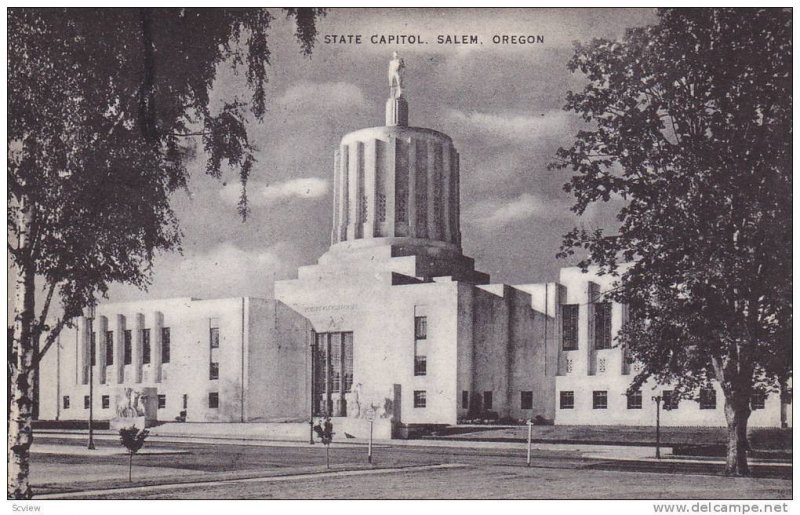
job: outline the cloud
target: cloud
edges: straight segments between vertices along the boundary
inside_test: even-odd
[[[484,230],[495,230],[533,217],[549,214],[552,210],[546,205],[544,201],[528,193],[524,193],[510,201],[498,199],[486,200],[475,204],[465,212],[465,222],[473,224]]]
[[[287,108],[301,108],[309,110],[317,109],[321,107],[340,107],[344,106],[355,107],[363,106],[366,102],[363,94],[360,88],[353,84],[345,82],[331,82],[317,83],[306,81],[301,81],[287,89],[276,101],[278,105]]]
[[[516,142],[530,142],[531,140],[548,138],[570,132],[568,128],[574,123],[573,117],[568,113],[560,110],[553,110],[535,115],[509,114],[505,113],[487,113],[475,111],[465,112],[451,109],[447,111],[446,116],[449,122],[457,125],[471,133],[477,132],[479,136],[490,140],[499,138]]]
[[[111,302],[153,298],[166,298],[188,296],[203,298],[217,298],[246,296],[271,297],[273,281],[294,277],[298,266],[304,262],[301,251],[290,242],[280,242],[263,249],[244,249],[231,242],[226,241],[210,248],[206,252],[188,253],[183,256],[172,254],[158,256],[152,285],[146,293],[129,286],[114,285],[110,292]]]
[[[321,198],[328,193],[329,180],[313,177],[292,179],[268,185],[259,181],[249,182],[247,189],[249,207],[263,207],[292,198],[311,199]],[[241,186],[237,183],[231,183],[220,189],[220,197],[230,205],[237,205],[241,194]]]

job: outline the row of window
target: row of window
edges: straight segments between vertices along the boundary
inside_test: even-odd
[[[161,329],[162,342],[161,349],[161,363],[165,364],[170,362],[171,341],[170,330],[169,326]],[[142,363],[147,364],[151,363],[151,344],[150,329],[140,329],[141,334],[142,348]],[[132,364],[132,330],[123,330],[123,364],[128,365]],[[113,347],[114,331],[106,331],[104,344],[106,365],[114,365],[114,352]],[[91,366],[96,366],[96,333],[92,331],[90,341]]]
[[[593,309],[594,321],[594,339],[593,344],[595,349],[610,349],[612,344],[611,325],[612,304],[609,302],[598,302],[590,305],[590,309]],[[575,304],[562,305],[562,350],[578,350],[579,305]]]
[[[101,409],[110,409],[110,395],[101,395]],[[166,395],[160,394],[157,395],[158,409],[162,409],[166,407]],[[64,396],[62,400],[63,405],[63,409],[70,409],[70,396]],[[90,396],[85,394],[84,399],[84,409],[89,409],[90,405]]]
[[[219,392],[210,392],[208,395],[208,408],[219,408]],[[166,395],[162,394],[157,394],[157,405],[158,409],[162,409],[166,408]],[[101,409],[110,409],[110,395],[101,395]],[[63,396],[62,402],[63,404],[63,409],[70,409],[70,396]],[[84,397],[84,409],[89,409],[90,403],[90,396],[86,395]],[[187,395],[183,395],[183,409],[187,409]]]
[[[427,376],[427,357],[424,348],[427,343],[427,316],[415,316],[414,321],[415,344],[414,353],[414,376]]]
[[[716,390],[712,389],[702,389],[698,401],[700,409],[704,409],[712,410],[717,408]],[[679,406],[679,397],[670,390],[664,390],[661,397],[662,407],[666,410],[677,410]],[[608,409],[608,393],[605,389],[601,391],[593,391],[592,402],[593,409]],[[561,391],[559,401],[559,409],[574,409],[575,403],[575,395],[574,391]],[[642,409],[642,391],[627,393],[627,409]],[[753,394],[751,397],[751,410],[755,410],[764,409],[766,396],[765,394]]]

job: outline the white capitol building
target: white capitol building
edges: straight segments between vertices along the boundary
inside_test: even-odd
[[[532,419],[545,424],[654,425],[656,407],[651,398],[670,388],[647,383],[638,394],[625,394],[636,369],[613,339],[627,317],[625,306],[603,300],[612,280],[564,267],[555,282],[517,285],[494,284],[461,252],[459,154],[450,136],[436,130],[408,126],[409,108],[403,89],[403,61],[395,57],[390,66],[390,88],[385,125],[346,133],[334,153],[331,247],[314,265],[299,268],[297,279],[276,282],[274,300],[248,297],[209,300],[178,298],[99,305],[90,336],[86,319],[78,320],[76,329],[65,330],[41,364],[40,419],[86,420],[89,406],[89,366],[93,366],[94,418],[111,420],[125,404],[125,388],[143,393],[146,417],[152,421],[231,422],[304,421],[327,412],[352,433],[359,434],[369,407],[375,409],[378,435],[478,418]],[[705,391],[701,401],[684,400],[661,416],[661,424],[675,426],[725,426],[722,391]],[[791,424],[791,413],[776,394],[752,399],[751,427]]]

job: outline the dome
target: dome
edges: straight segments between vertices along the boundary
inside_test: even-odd
[[[408,108],[403,89],[404,62],[395,55],[389,70],[391,92],[386,108],[386,125],[358,130],[345,135],[335,153],[332,246],[358,240],[374,240],[375,244],[398,243],[398,239],[413,239],[416,245],[427,243],[460,251],[461,238],[459,216],[459,156],[449,136],[435,130],[408,126]]]

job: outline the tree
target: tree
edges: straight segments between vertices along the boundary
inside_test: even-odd
[[[313,426],[313,429],[320,441],[325,445],[326,453],[326,468],[330,468],[329,451],[329,447],[332,442],[334,433],[333,430],[333,425],[330,417],[326,415],[324,419],[320,419],[317,425]]]
[[[568,68],[584,73],[589,82],[580,93],[568,92],[565,109],[579,113],[592,129],[579,132],[572,147],[559,149],[553,166],[576,172],[564,188],[577,198],[572,210],[581,215],[591,203],[623,199],[617,231],[574,229],[564,237],[560,256],[583,252],[580,265],[617,276],[617,286],[607,297],[629,305],[630,318],[617,338],[631,358],[645,365],[630,387],[635,390],[649,378],[676,385],[683,396],[690,396],[716,379],[724,395],[728,437],[727,474],[748,475],[746,434],[752,393],[775,390],[791,378],[792,278],[792,205],[791,146],[792,80],[791,11],[779,9],[659,9],[657,25],[628,30],[621,41],[597,40],[577,46]]]
[[[119,430],[120,440],[120,444],[126,448],[129,452],[129,482],[132,481],[132,457],[143,447],[145,440],[149,434],[148,430],[144,429],[140,431],[136,426],[133,426],[128,428],[122,428]]]
[[[269,60],[267,33],[274,16],[264,9],[14,9],[8,11],[9,46],[8,51],[8,249],[15,285],[13,339],[14,361],[9,363],[10,396],[8,497],[29,498],[32,494],[27,480],[29,451],[32,440],[31,414],[38,362],[56,340],[60,331],[97,293],[104,295],[112,281],[147,287],[153,253],[179,249],[180,229],[169,203],[170,195],[187,184],[187,163],[200,150],[207,155],[206,173],[219,178],[225,165],[237,170],[243,189],[238,211],[247,216],[246,184],[254,159],[246,128],[247,112],[262,121],[266,106],[265,85]],[[228,63],[242,67],[251,98],[227,98],[218,108],[210,103],[210,95],[218,67]],[[295,19],[303,53],[309,54],[315,38],[315,20],[321,10],[290,9],[287,15]],[[46,324],[53,300],[60,305],[61,314],[53,325]]]

